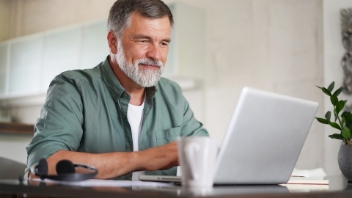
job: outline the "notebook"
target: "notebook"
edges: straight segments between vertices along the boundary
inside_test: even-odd
[[[289,180],[311,126],[318,108],[318,103],[306,100],[268,92],[247,87],[244,87],[241,93],[232,117],[218,156],[214,180],[214,184],[278,184],[285,183]],[[174,176],[140,175],[139,179],[143,181],[154,181],[181,182],[181,177]]]

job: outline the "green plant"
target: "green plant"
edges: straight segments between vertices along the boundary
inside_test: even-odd
[[[345,112],[341,113],[347,101],[348,100],[340,100],[338,99],[338,95],[342,92],[343,88],[341,87],[335,91],[333,92],[334,87],[335,83],[333,81],[328,87],[328,88],[316,86],[317,87],[323,91],[324,93],[330,97],[330,100],[334,108],[334,119],[335,120],[331,121],[331,112],[329,111],[325,114],[325,118],[321,118],[317,117],[316,118],[320,123],[327,124],[334,128],[339,130],[341,132],[339,133],[335,133],[331,135],[328,136],[331,137],[329,138],[342,140],[344,144],[352,145],[352,133],[351,135],[352,127],[352,114],[351,112],[343,111]]]

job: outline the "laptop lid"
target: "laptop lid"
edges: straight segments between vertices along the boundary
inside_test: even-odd
[[[318,103],[301,99],[291,97],[258,90],[251,88],[245,87],[242,91],[231,120],[220,151],[217,161],[217,165],[215,173],[214,184],[274,184],[287,183],[293,170],[306,138],[318,108]],[[181,182],[181,176],[144,175],[140,175],[139,179],[143,181]]]
[[[229,125],[218,158],[214,181],[215,184],[275,184],[286,183],[289,179],[300,153],[318,108],[318,103],[314,102],[245,87],[242,91]]]

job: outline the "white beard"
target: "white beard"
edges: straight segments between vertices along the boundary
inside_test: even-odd
[[[136,60],[135,64],[129,63],[126,61],[125,57],[121,43],[121,41],[118,41],[116,60],[120,68],[125,74],[139,85],[143,87],[150,87],[155,86],[161,77],[162,74],[164,70],[164,66],[162,62],[157,60],[145,59],[140,59]],[[139,68],[139,64],[158,66],[160,68],[157,70],[145,69],[141,69]]]

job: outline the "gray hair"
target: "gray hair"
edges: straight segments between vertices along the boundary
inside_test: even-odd
[[[130,16],[134,11],[140,14],[144,17],[151,18],[155,19],[160,18],[167,16],[169,19],[172,28],[174,22],[172,14],[169,8],[163,1],[159,0],[117,0],[113,5],[110,10],[107,25],[108,31],[113,31],[118,38],[122,37],[124,29],[130,25]]]

